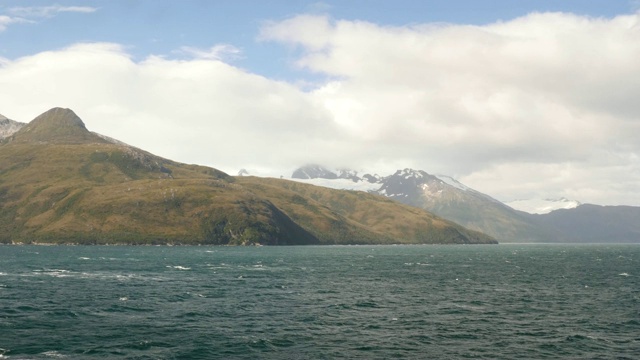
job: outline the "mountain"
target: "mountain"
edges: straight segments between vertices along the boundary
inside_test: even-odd
[[[598,206],[565,199],[537,201],[531,200],[517,202],[518,207],[530,209],[531,213],[517,210],[469,187],[448,176],[440,175],[432,175],[420,170],[404,169],[386,177],[375,176],[375,180],[370,182],[367,175],[346,180],[337,178],[339,173],[335,172],[336,178],[325,179],[321,178],[296,180],[330,188],[358,190],[381,195],[402,203],[426,210],[446,219],[460,224],[467,228],[482,232],[504,242],[640,242],[640,207],[624,206]],[[332,171],[324,169],[317,174],[327,173]]]
[[[82,121],[71,109],[54,108],[37,117],[5,140],[9,142],[28,143],[28,144],[39,143],[63,143],[70,144],[93,143],[108,143],[109,141],[98,135],[88,131]]]
[[[640,243],[640,207],[624,206],[603,206],[588,204],[584,204],[574,208],[556,210],[546,214],[536,215],[531,216],[533,220],[541,225],[554,230],[558,235],[560,241],[567,242],[579,242],[602,243],[616,242],[625,243]]]
[[[0,141],[5,138],[9,137],[22,128],[26,124],[12,120],[11,120],[0,114]]]
[[[441,175],[437,176],[419,170],[405,169],[397,171],[391,175],[383,177],[366,174],[359,178],[344,182],[324,178],[317,178],[313,180],[299,180],[322,186],[356,190],[362,190],[381,195],[402,203],[426,210],[468,228],[488,234],[502,242],[544,242],[555,241],[556,236],[552,230],[548,230],[530,219],[528,214],[514,209],[484,194],[470,188],[450,177]],[[324,170],[313,175],[325,173],[330,170]],[[372,183],[369,179],[376,179]]]
[[[557,199],[526,199],[507,202],[505,204],[512,208],[532,214],[546,214],[558,209],[572,209],[581,205],[580,202],[562,197]]]
[[[450,177],[431,175],[423,171],[404,169],[384,178],[381,188],[376,192],[403,203],[418,207],[460,224],[468,228],[483,232],[505,242],[544,242],[553,240],[553,234],[531,222],[525,213],[517,211],[494,199],[489,196],[465,186]]]
[[[332,190],[285,180],[256,178],[251,176],[234,177],[213,168],[175,162],[89,131],[81,119],[70,109],[54,108],[44,113],[0,142],[0,243],[154,244],[290,245],[295,244],[472,243],[496,243],[493,238],[438,217],[428,212],[404,205],[376,195],[359,192]]]
[[[317,178],[330,179],[336,179],[339,177],[335,173],[321,166],[317,165],[310,164],[297,169],[292,173],[292,178],[297,179],[313,179]]]

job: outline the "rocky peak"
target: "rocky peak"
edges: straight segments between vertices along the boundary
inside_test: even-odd
[[[22,142],[57,143],[68,143],[72,144],[85,143],[103,143],[107,141],[93,133],[89,132],[81,119],[70,109],[58,108],[53,108],[40,115],[13,135],[11,141]]]
[[[38,127],[79,128],[86,130],[86,127],[82,120],[70,109],[56,107],[45,112],[34,119],[29,125],[31,127]]]
[[[309,164],[301,167],[294,171],[291,177],[295,179],[314,179],[318,178],[327,179],[337,179],[338,175],[322,166],[315,164]]]
[[[382,186],[378,192],[383,195],[400,200],[405,199],[415,199],[419,198],[423,191],[423,184],[432,183],[443,183],[438,178],[423,171],[410,169],[398,170],[394,174],[383,179]]]
[[[24,125],[26,124],[11,120],[0,114],[0,140],[8,137],[12,135],[21,129]]]

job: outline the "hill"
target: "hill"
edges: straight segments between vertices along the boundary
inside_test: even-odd
[[[212,168],[175,162],[88,131],[80,118],[69,109],[54,108],[44,113],[3,140],[0,147],[0,242],[9,243],[158,244],[209,244],[250,245],[405,243],[495,243],[494,239],[423,211],[377,196],[355,192],[325,189],[284,180],[247,177],[234,177]]]

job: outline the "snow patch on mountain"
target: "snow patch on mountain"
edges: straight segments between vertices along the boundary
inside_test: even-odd
[[[455,179],[449,176],[445,175],[435,175],[436,177],[445,183],[456,188],[465,191],[473,190]]]
[[[581,203],[575,200],[570,200],[563,197],[558,199],[522,199],[506,202],[504,203],[514,209],[533,214],[546,214],[559,209],[570,209],[578,207]]]

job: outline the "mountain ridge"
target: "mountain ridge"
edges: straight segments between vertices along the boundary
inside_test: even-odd
[[[531,214],[514,208],[467,186],[448,176],[442,175],[431,175],[426,172],[406,168],[388,176],[378,177],[370,183],[364,175],[356,180],[345,181],[335,173],[337,179],[295,180],[335,188],[345,188],[379,194],[403,203],[426,210],[471,229],[489,234],[502,242],[586,242],[607,241],[611,239],[626,242],[640,242],[639,231],[635,224],[640,224],[640,212],[634,212],[639,208],[605,207],[583,204],[565,199],[559,201],[568,209],[557,209],[541,214]],[[625,221],[616,221],[612,213],[619,214],[618,218]],[[324,169],[316,173],[326,173],[332,171]],[[609,232],[604,232],[599,229],[610,227]],[[616,224],[615,228],[610,228],[612,223]],[[606,223],[601,219],[610,219]],[[588,214],[586,208],[592,209]]]
[[[264,179],[248,176],[234,177],[214,168],[178,163],[90,132],[79,117],[69,109],[55,108],[44,113],[0,143],[0,236],[0,243],[150,244],[273,245],[330,244],[453,243],[496,243],[495,239],[426,212],[373,195],[320,188],[278,179]]]

